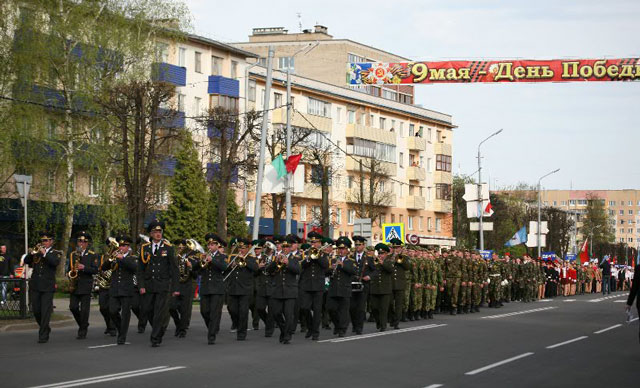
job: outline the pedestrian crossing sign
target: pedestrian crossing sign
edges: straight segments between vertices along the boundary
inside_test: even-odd
[[[405,244],[404,231],[404,223],[391,223],[382,225],[383,235],[383,242],[389,244],[392,239],[396,238],[400,239]]]

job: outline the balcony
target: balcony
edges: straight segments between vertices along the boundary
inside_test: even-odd
[[[208,79],[208,93],[211,94],[227,96],[237,98],[239,98],[239,81],[234,79],[229,78],[217,75],[211,75]]]
[[[165,82],[170,83],[176,86],[186,86],[186,68],[162,62],[158,63],[152,63],[152,81]]]
[[[310,114],[300,114],[299,112],[291,110],[291,126],[301,128],[314,129],[325,132],[331,132],[332,128],[332,119],[327,117],[318,116]],[[272,124],[286,124],[286,107],[284,107],[273,110],[271,120]]]
[[[438,142],[434,144],[434,154],[440,154],[445,155],[452,156],[452,145],[450,144]]]
[[[366,166],[368,162],[368,158],[359,156],[351,155],[347,155],[345,166],[346,170],[351,171],[360,171],[359,160],[362,159],[363,161],[363,167],[365,174],[367,171]],[[386,162],[380,161],[380,168],[385,171],[385,173],[392,177],[397,175],[397,163]],[[347,153],[349,150],[347,148]]]
[[[175,170],[177,164],[177,160],[174,156],[166,155],[159,157],[157,170],[157,174],[163,176],[170,176],[170,177],[174,176]]]
[[[407,179],[412,180],[418,180],[422,181],[426,179],[426,170],[423,168],[415,166],[409,166],[407,169]]]
[[[453,176],[451,172],[439,171],[435,171],[434,174],[434,183],[439,183],[452,184],[453,182]]]
[[[396,133],[384,130],[366,126],[358,124],[347,124],[346,129],[346,137],[354,137],[358,138],[387,144],[396,145]]]
[[[374,196],[374,201],[378,206],[385,207],[397,207],[397,195],[390,190],[386,190],[378,195]],[[349,203],[353,203],[355,204],[359,203],[360,191],[359,187],[352,187],[347,189],[345,193],[345,201]],[[369,200],[369,192],[366,186],[364,190],[365,192],[365,205],[366,207]]]
[[[321,200],[322,198],[322,186],[310,183],[304,185],[304,192],[292,192],[292,196],[310,199]]]
[[[426,151],[427,141],[424,139],[420,137],[413,136],[407,138],[407,147],[409,150]]]
[[[405,201],[405,205],[407,209],[414,210],[424,210],[426,202],[424,197],[418,196],[413,195],[412,197],[411,195],[406,197]]]
[[[214,180],[219,180],[220,176],[220,167],[219,163],[215,163],[209,162],[206,167],[206,181],[211,182]],[[238,170],[239,172],[238,165],[232,169],[231,173],[230,182],[236,184],[234,183],[238,183]]]
[[[433,209],[431,209],[435,212],[448,213],[452,213],[452,201],[450,200],[445,200],[437,199],[433,201]]]
[[[163,128],[185,128],[185,112],[162,108],[158,108],[157,113],[157,118],[159,121],[159,126]]]

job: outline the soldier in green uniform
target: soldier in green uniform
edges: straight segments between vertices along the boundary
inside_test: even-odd
[[[447,289],[447,293],[449,294],[451,303],[450,310],[450,315],[456,315],[458,307],[458,300],[463,272],[463,263],[463,259],[458,251],[454,251],[453,254],[446,256],[444,260],[445,270],[445,285]]]
[[[473,275],[471,279],[472,279],[472,284],[471,303],[469,311],[472,313],[479,312],[479,306],[481,302],[481,291],[484,286],[485,274],[484,270],[483,261],[479,254],[473,253],[471,256],[471,270]]]
[[[463,264],[462,266],[463,270],[461,280],[461,297],[458,306],[458,313],[464,312],[465,314],[470,312],[469,311],[471,303],[471,297],[473,282],[473,265],[470,258],[470,251],[465,251],[462,256],[463,260]]]
[[[404,251],[407,257],[411,258],[411,267],[406,273],[406,280],[403,310],[403,314],[400,322],[406,322],[408,319],[412,321],[414,320],[414,311],[416,303],[416,292],[415,287],[418,276],[418,264],[415,258],[415,251],[413,247],[407,246]]]
[[[490,301],[489,307],[499,308],[503,306],[500,302],[501,297],[501,286],[503,266],[498,256],[494,254],[489,265],[489,292],[488,297]]]
[[[392,299],[393,307],[393,317],[391,321],[391,325],[394,329],[398,329],[400,320],[402,316],[405,296],[405,291],[407,283],[407,274],[411,267],[411,262],[409,258],[402,253],[403,248],[403,244],[401,240],[396,238],[390,240],[393,252],[392,258],[394,267],[392,287],[393,293]]]
[[[378,255],[374,260],[374,264],[376,269],[372,274],[370,285],[370,289],[372,312],[376,321],[376,327],[380,332],[384,332],[387,328],[388,314],[391,299],[392,289],[392,279],[394,268],[394,264],[389,257],[390,248],[386,244],[380,243],[375,246]]]

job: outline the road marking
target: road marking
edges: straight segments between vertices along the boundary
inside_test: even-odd
[[[574,302],[577,300],[575,299],[568,299],[564,300],[564,302]]]
[[[610,327],[594,332],[594,334],[600,334],[602,333],[616,328],[622,326],[621,324],[617,324]]]
[[[441,384],[434,384],[430,385],[423,388],[438,388],[444,386]]]
[[[122,379],[141,376],[151,374],[171,371],[174,370],[187,368],[183,366],[172,367],[166,366],[161,366],[150,368],[137,370],[113,374],[100,376],[57,383],[32,387],[30,388],[59,388],[74,387],[83,385],[87,385]]]
[[[634,322],[635,321],[639,319],[639,317],[636,317],[636,318],[629,320],[628,323]]]
[[[621,303],[626,302],[626,299],[622,299],[613,301],[615,303]]]
[[[88,349],[92,349],[101,348],[107,347],[118,346],[117,344],[107,344],[105,345],[89,346]],[[126,342],[125,343],[126,345],[130,345],[130,343]]]
[[[552,345],[546,347],[547,349],[551,349],[562,346],[568,344],[578,341],[588,338],[588,336],[582,336],[564,342]]]
[[[552,300],[550,299],[542,299],[538,300],[538,302],[552,302]]]
[[[385,331],[386,332],[379,332],[368,334],[358,335],[339,338],[335,338],[326,340],[317,341],[321,343],[325,342],[336,343],[365,339],[388,335],[404,333],[408,332],[428,329],[440,327],[447,326],[447,324],[430,324],[432,325],[419,326],[402,329]]]
[[[529,310],[522,311],[503,314],[493,315],[481,317],[483,319],[493,319],[506,317],[518,315],[531,313],[541,311],[549,310],[559,308],[557,307],[543,307],[545,308],[540,308]]]
[[[501,361],[497,362],[493,364],[468,372],[465,373],[465,375],[474,375],[485,371],[493,368],[499,366],[515,361],[522,358],[530,356],[534,354],[533,352],[528,352],[523,354]]]
[[[619,295],[610,295],[612,296],[603,297],[595,299],[588,300],[588,302],[595,303],[603,301],[610,299],[617,298],[621,296]]]

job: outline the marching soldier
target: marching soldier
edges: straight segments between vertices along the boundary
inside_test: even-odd
[[[93,284],[93,275],[98,274],[98,258],[93,251],[88,250],[88,246],[91,239],[90,235],[83,231],[76,236],[76,250],[69,255],[69,270],[68,274],[70,278],[70,301],[69,308],[73,315],[78,325],[77,339],[86,339],[89,322],[91,295]]]
[[[267,273],[273,276],[273,291],[270,301],[269,309],[273,315],[274,319],[280,330],[280,343],[285,344],[289,344],[291,340],[292,334],[295,330],[295,304],[298,297],[298,277],[301,271],[300,263],[296,256],[294,256],[290,250],[291,243],[297,243],[295,236],[290,236],[282,243],[283,251],[272,260],[266,269]]]
[[[146,295],[146,307],[152,328],[150,339],[152,347],[157,347],[161,342],[169,322],[169,307],[171,300],[171,295],[176,296],[180,294],[178,290],[178,265],[173,246],[163,238],[164,222],[155,221],[150,223],[148,230],[151,238],[151,242],[142,244],[140,258],[144,266],[142,274],[138,279],[141,295]]]
[[[24,263],[32,267],[33,269],[29,286],[32,309],[36,320],[39,326],[39,338],[38,343],[46,343],[49,339],[49,335],[51,330],[49,324],[53,308],[53,297],[55,290],[55,280],[56,268],[60,263],[63,253],[52,248],[53,244],[53,239],[52,235],[46,232],[40,232],[40,239],[39,250],[30,252],[25,258]]]
[[[403,244],[401,240],[396,238],[390,240],[392,247],[393,253],[392,257],[394,268],[392,283],[392,290],[393,316],[391,322],[391,326],[395,329],[399,329],[399,323],[402,317],[402,310],[405,297],[405,293],[407,278],[407,271],[409,271],[411,267],[411,263],[408,257],[402,254]]]
[[[323,293],[322,310],[322,328],[326,330],[331,330],[330,322],[331,324],[331,319],[327,306],[328,293],[330,282],[329,271],[326,271],[324,280],[325,280]],[[334,253],[334,241],[327,237],[323,237],[321,241],[323,247],[323,252],[327,258],[328,262],[329,262]]]
[[[374,265],[377,269],[371,274],[370,288],[372,307],[372,311],[376,321],[376,326],[379,331],[383,332],[387,330],[388,312],[391,300],[392,288],[392,278],[394,270],[394,264],[388,257],[390,249],[386,244],[380,243],[375,246],[378,256],[374,261]]]
[[[119,247],[114,257],[104,262],[101,269],[106,270],[108,269],[112,271],[111,280],[109,291],[109,310],[111,318],[117,330],[118,335],[117,340],[118,345],[125,345],[131,314],[131,298],[134,292],[133,277],[138,269],[138,258],[130,254],[131,250],[130,246],[132,242],[131,238],[122,235],[118,240]]]
[[[275,322],[270,310],[269,309],[269,301],[272,295],[273,289],[273,276],[267,273],[266,268],[270,263],[274,256],[275,250],[267,253],[265,249],[258,257],[257,261],[259,270],[255,273],[256,285],[256,307],[257,313],[265,326],[265,337],[269,338],[272,336],[275,329]]]
[[[223,273],[227,270],[228,266],[225,254],[219,252],[220,246],[225,244],[216,234],[210,233],[205,236],[205,240],[207,245],[207,251],[194,267],[201,274],[200,293],[200,311],[207,327],[207,337],[209,346],[215,344],[216,336],[219,330],[225,291]]]
[[[177,246],[178,252],[178,270],[179,274],[178,285],[178,290],[180,294],[172,297],[172,299],[169,312],[174,321],[176,327],[175,332],[175,336],[179,338],[185,338],[190,322],[192,312],[193,298],[194,293],[193,288],[193,281],[195,278],[195,272],[193,268],[195,261],[192,256],[197,252],[192,251],[187,247],[187,243],[185,239],[176,239],[173,244]]]
[[[320,252],[322,237],[318,232],[311,232],[306,236],[312,245],[301,262],[301,272],[299,281],[300,297],[300,309],[307,331],[305,338],[312,338],[314,341],[319,339],[322,310],[323,295],[325,284],[325,275],[329,267],[328,256],[325,252]]]
[[[331,276],[328,294],[327,308],[332,318],[334,326],[334,333],[341,337],[345,336],[349,318],[348,314],[350,301],[352,290],[351,279],[356,273],[356,269],[354,261],[347,255],[351,246],[351,242],[348,237],[342,236],[336,240],[336,245],[338,249],[338,255],[333,261],[330,266]]]
[[[141,335],[145,331],[148,319],[147,318],[145,309],[144,296],[140,294],[139,289],[139,285],[137,280],[140,273],[142,273],[144,266],[141,260],[138,259],[138,268],[136,272],[133,277],[134,292],[131,299],[131,309],[138,319],[137,328],[137,333]],[[137,240],[137,245],[140,246],[141,242],[140,236]]]
[[[257,277],[260,271],[259,270],[254,272],[253,291],[249,303],[249,309],[251,313],[252,325],[252,330],[259,330],[259,326],[260,316],[257,310],[256,304],[257,300]],[[264,245],[264,240],[259,239],[257,240],[253,240],[251,243],[254,249],[254,255],[256,259],[256,264],[258,264],[258,261],[262,254],[262,250]]]
[[[114,322],[113,322],[109,313],[109,299],[110,277],[111,275],[101,270],[99,274],[102,281],[98,282],[97,281],[99,310],[105,322],[106,328],[104,333],[113,337],[117,336],[117,331]],[[99,268],[102,268],[105,261],[108,261],[108,257],[101,255],[100,259]],[[110,240],[117,240],[113,238],[109,238],[106,242],[106,246],[109,247]],[[109,251],[107,247],[107,252]]]
[[[351,256],[356,267],[356,273],[352,278],[352,291],[349,310],[353,332],[357,334],[362,334],[364,323],[366,316],[366,304],[370,289],[370,282],[372,273],[376,270],[372,257],[365,251],[366,245],[366,238],[359,236],[353,236],[355,251]]]
[[[258,266],[254,256],[249,255],[250,241],[243,238],[237,238],[236,243],[238,247],[238,254],[231,258],[231,269],[228,275],[228,288],[227,286],[228,296],[229,310],[237,325],[237,340],[242,341],[246,339],[248,323],[249,307],[249,299],[253,292],[253,283],[254,273],[258,271]]]

